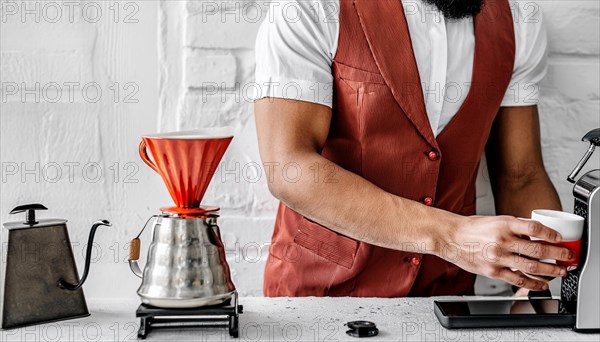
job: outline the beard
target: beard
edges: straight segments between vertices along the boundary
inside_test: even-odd
[[[434,5],[446,18],[451,19],[460,19],[473,16],[479,13],[483,4],[484,0],[423,0],[423,2],[427,4]]]

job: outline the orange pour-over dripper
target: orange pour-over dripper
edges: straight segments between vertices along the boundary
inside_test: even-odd
[[[216,207],[202,207],[201,202],[208,186],[221,160],[233,137],[232,128],[211,128],[199,130],[176,132],[148,135],[143,135],[139,147],[139,152],[143,161],[161,176],[176,206],[160,208],[162,212],[177,214],[181,216],[191,216],[200,215],[220,210]],[[154,162],[150,159],[147,149],[151,152]]]

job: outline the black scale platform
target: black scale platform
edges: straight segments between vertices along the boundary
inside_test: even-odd
[[[221,305],[181,309],[171,309],[159,308],[143,304],[140,305],[136,311],[136,317],[140,317],[140,326],[138,332],[138,338],[143,339],[154,329],[200,328],[227,328],[231,337],[237,338],[239,334],[238,330],[239,324],[239,314],[243,312],[243,305],[237,305],[237,308],[229,302]]]

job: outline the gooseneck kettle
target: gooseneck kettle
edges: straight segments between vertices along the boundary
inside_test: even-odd
[[[14,208],[9,214],[25,213],[25,221],[5,223],[3,234],[7,234],[7,240],[3,237],[2,241],[7,241],[2,272],[2,329],[6,329],[85,316],[89,315],[83,292],[81,288],[88,275],[93,242],[96,231],[99,226],[112,226],[108,220],[100,220],[93,223],[88,239],[83,276],[79,278],[72,250],[65,219],[36,219],[35,210],[48,210],[45,206],[38,204],[28,204]]]

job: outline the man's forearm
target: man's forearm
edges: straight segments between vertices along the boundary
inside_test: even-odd
[[[281,177],[273,177],[271,187],[274,194],[286,205],[308,218],[339,233],[361,241],[387,248],[415,252],[416,245],[421,253],[435,254],[440,241],[447,241],[452,226],[456,226],[462,217],[449,212],[434,208],[390,194],[359,176],[347,171],[315,153],[308,153],[290,156],[290,160],[302,169],[302,174],[298,181],[291,181]],[[270,170],[270,175],[281,175],[284,170],[285,161],[277,164],[265,161],[265,167]]]
[[[562,210],[559,197],[554,187],[545,171],[540,171],[538,174],[525,180],[505,179],[499,180],[498,185],[494,191],[496,211],[497,215],[509,215],[519,217],[529,218],[532,210],[541,209]]]
[[[540,129],[537,106],[524,106],[522,107],[502,107],[499,112],[492,128],[486,149],[487,163],[495,199],[496,213],[500,215],[508,215],[529,218],[532,210],[537,209],[545,209],[562,210],[558,195],[545,170],[542,157]]]

